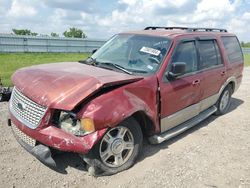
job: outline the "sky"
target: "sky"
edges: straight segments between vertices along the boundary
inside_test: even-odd
[[[42,34],[48,34],[55,32],[61,35],[66,30],[71,27],[76,27],[84,31],[88,38],[107,39],[119,32],[131,30],[140,30],[148,26],[177,26],[200,27],[214,27],[225,28],[229,31],[237,34],[241,41],[250,42],[250,0],[161,0],[0,0],[0,33],[11,33],[13,28],[18,29],[29,29],[34,32]]]

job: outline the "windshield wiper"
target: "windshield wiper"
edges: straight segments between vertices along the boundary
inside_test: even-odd
[[[133,72],[145,74],[150,72],[143,70],[133,69]]]
[[[114,63],[108,62],[101,62],[95,61],[97,60],[91,57],[89,57],[85,60],[81,60],[78,62],[83,63],[95,66],[105,65],[110,67],[110,66],[120,70],[128,74],[132,75],[133,73],[120,65]]]
[[[97,65],[102,65],[111,66],[116,68],[130,75],[134,74],[133,73],[120,65],[114,63],[106,62],[97,62],[96,61]]]

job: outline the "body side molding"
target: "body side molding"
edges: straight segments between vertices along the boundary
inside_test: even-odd
[[[149,138],[149,142],[152,144],[157,144],[161,143],[166,140],[168,140],[180,134],[194,126],[202,121],[207,118],[215,112],[217,111],[217,108],[214,106],[213,106],[202,112],[198,115],[187,121],[159,135],[154,135],[150,137]]]

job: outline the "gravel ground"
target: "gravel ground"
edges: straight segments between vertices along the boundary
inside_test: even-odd
[[[92,187],[160,187],[242,187],[250,187],[250,101],[250,68],[245,68],[243,82],[239,90],[233,96],[230,112],[223,116],[218,117],[212,116],[195,127],[173,139],[158,145],[150,145],[145,143],[141,154],[136,164],[130,169],[115,175],[96,178],[88,175],[84,166],[80,159],[77,155],[68,153],[56,155],[56,161],[59,166],[58,171],[53,170],[42,164],[20,146],[12,135],[11,129],[7,125],[6,121],[7,117],[7,103],[0,103],[0,187]]]

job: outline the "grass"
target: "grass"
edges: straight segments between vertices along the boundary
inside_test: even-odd
[[[250,54],[245,54],[244,56],[245,66],[250,66]]]
[[[2,82],[4,86],[11,86],[12,84],[10,78],[13,73],[18,69],[22,67],[25,67],[37,64],[43,64],[48,63],[59,62],[76,61],[84,59],[90,55],[86,53],[9,53],[1,54],[0,52],[0,77]],[[245,66],[250,66],[250,54],[245,54],[244,56],[245,62]]]
[[[58,62],[77,61],[87,58],[90,55],[86,53],[7,53],[1,54],[0,52],[0,77],[2,82],[4,86],[11,86],[12,84],[10,78],[13,73],[18,69],[20,68],[38,64],[42,64]]]

